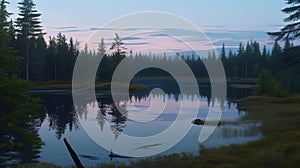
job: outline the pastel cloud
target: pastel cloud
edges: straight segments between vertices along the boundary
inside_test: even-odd
[[[154,29],[150,28],[119,28],[121,29],[113,28],[89,27],[81,28],[73,26],[57,27],[51,32],[62,32],[68,36],[66,37],[75,37],[84,44],[85,41],[91,41],[89,38],[93,35],[98,33],[98,37],[92,40],[89,45],[90,49],[95,49],[100,42],[101,38],[103,37],[108,48],[108,46],[112,43],[116,33],[118,33],[128,47],[128,49],[136,50],[140,50],[144,48],[159,48],[171,51],[189,51],[192,49],[186,44],[191,44],[195,46],[201,46],[196,48],[196,50],[210,50],[214,48],[220,48],[223,43],[230,48],[237,48],[240,42],[244,43],[250,40],[256,40],[264,44],[268,44],[268,40],[269,38],[264,31],[227,30],[223,26],[217,25],[203,25],[203,32],[194,30],[173,28]]]

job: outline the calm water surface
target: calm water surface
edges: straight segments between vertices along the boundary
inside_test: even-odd
[[[212,103],[208,95],[204,93],[202,97],[198,97],[191,95],[181,95],[171,90],[164,94],[147,91],[140,93],[132,93],[130,100],[122,100],[117,104],[126,111],[125,115],[119,113],[112,101],[111,95],[106,91],[101,91],[97,93],[97,101],[95,102],[88,100],[79,107],[80,114],[76,114],[73,105],[72,96],[70,92],[54,92],[34,93],[34,95],[41,97],[44,107],[41,113],[41,125],[38,132],[41,138],[45,144],[41,150],[39,161],[53,163],[63,166],[72,165],[73,162],[63,142],[63,138],[67,138],[71,145],[80,157],[80,159],[84,165],[89,166],[95,165],[104,162],[112,162],[116,161],[128,163],[128,159],[121,159],[115,158],[111,161],[108,155],[110,151],[101,147],[92,140],[87,134],[80,123],[84,124],[91,125],[95,128],[95,134],[99,132],[99,137],[104,136],[102,131],[109,127],[115,138],[115,143],[119,143],[121,134],[142,137],[154,135],[161,132],[170,126],[176,118],[181,101],[188,103],[200,103],[200,108],[197,112],[192,109],[186,109],[185,113],[197,113],[197,118],[204,119],[207,115],[209,107],[214,106],[221,106],[224,112],[221,119],[222,124],[216,128],[212,135],[202,144],[206,147],[215,147],[239,143],[244,143],[256,140],[262,137],[259,127],[259,123],[251,121],[240,121],[240,118],[246,114],[237,110],[236,104],[229,101],[225,100],[223,105],[219,103]],[[191,129],[183,139],[176,145],[161,154],[167,154],[185,152],[190,152],[196,154],[199,152],[199,143],[198,139],[202,126],[192,125]],[[158,141],[151,144],[138,144],[134,150],[138,150],[142,152],[150,151],[163,145]],[[159,109],[159,104],[166,104],[164,110],[161,114],[158,109],[150,108],[152,102],[157,103]],[[181,121],[191,124],[191,120],[185,120]],[[175,135],[180,132],[174,132]]]

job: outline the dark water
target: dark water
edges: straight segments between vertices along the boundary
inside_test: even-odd
[[[99,145],[88,135],[83,127],[87,125],[94,129],[88,134],[95,134],[101,140],[106,138],[105,131],[109,130],[115,139],[111,143],[110,149],[114,151],[119,150],[115,148],[122,142],[122,135],[126,135],[138,137],[152,136],[162,132],[172,124],[176,118],[181,101],[192,104],[196,102],[200,104],[199,111],[194,111],[194,109],[186,108],[184,113],[196,113],[197,118],[205,119],[210,106],[218,106],[222,107],[223,111],[221,120],[222,124],[216,128],[211,136],[202,144],[207,147],[217,147],[223,145],[242,143],[257,140],[262,136],[259,130],[259,123],[250,121],[242,122],[239,120],[246,113],[238,111],[236,105],[229,100],[239,98],[249,94],[249,90],[239,89],[230,91],[228,95],[228,100],[224,100],[224,104],[211,103],[209,92],[209,85],[200,86],[200,91],[202,96],[180,95],[177,91],[176,86],[172,87],[172,81],[161,84],[151,81],[147,81],[147,84],[150,88],[149,90],[137,93],[132,93],[130,100],[124,100],[118,103],[126,110],[126,115],[119,113],[116,106],[113,103],[110,93],[106,91],[99,91],[97,94],[97,102],[88,101],[80,107],[82,112],[78,114],[75,112],[71,93],[67,91],[39,92],[31,93],[41,98],[44,106],[44,108],[40,114],[41,124],[38,133],[45,144],[41,150],[39,161],[53,163],[63,166],[72,165],[73,162],[63,142],[63,138],[66,138],[80,157],[80,159],[84,165],[90,166],[104,162],[112,162],[116,161],[128,163],[130,159],[114,158],[111,161],[109,157],[110,150],[104,148]],[[190,118],[181,120],[182,122],[191,124],[192,128],[179,143],[169,149],[161,154],[167,154],[183,152],[190,152],[196,154],[199,152],[199,136],[202,126],[192,125]],[[165,145],[159,141],[154,142],[146,142],[142,144],[129,145],[132,151],[128,150],[124,148],[123,152],[128,152],[128,156],[133,151],[138,151],[142,154],[157,150]],[[162,113],[157,109],[148,109],[152,103],[162,104],[167,103]],[[159,87],[163,89],[166,94],[150,92],[151,88]],[[180,130],[174,132],[174,135],[180,134]],[[141,113],[144,109],[148,112]]]

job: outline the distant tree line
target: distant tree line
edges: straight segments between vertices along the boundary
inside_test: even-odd
[[[55,80],[63,80],[70,81],[72,78],[73,69],[77,58],[79,54],[86,55],[88,63],[93,63],[96,56],[103,56],[97,75],[98,80],[110,81],[114,71],[117,66],[127,55],[133,62],[141,58],[145,61],[150,61],[154,62],[165,61],[176,66],[175,62],[178,56],[187,63],[197,78],[207,78],[208,76],[206,69],[203,62],[206,60],[212,60],[221,59],[223,63],[227,78],[258,78],[261,70],[265,69],[269,70],[276,80],[280,82],[284,88],[292,92],[300,91],[297,83],[300,81],[299,72],[299,65],[281,70],[279,66],[282,59],[282,53],[295,47],[290,43],[289,38],[284,38],[285,43],[282,48],[276,39],[274,45],[270,52],[265,46],[261,49],[261,45],[256,41],[250,41],[245,45],[240,43],[237,52],[225,49],[225,44],[223,44],[222,49],[219,55],[214,52],[209,53],[208,56],[203,56],[201,60],[195,53],[188,55],[181,55],[178,53],[173,57],[168,57],[164,53],[162,57],[158,57],[153,54],[135,53],[131,51],[127,52],[126,46],[117,33],[115,39],[110,48],[106,49],[103,38],[100,43],[97,51],[89,51],[87,44],[81,52],[79,46],[79,42],[71,38],[68,41],[64,34],[58,33],[56,37],[50,37],[47,44],[44,38],[45,33],[43,32],[40,19],[41,14],[35,9],[35,5],[32,0],[24,0],[19,3],[19,16],[14,23],[13,21],[8,22],[8,26],[7,30],[11,39],[10,46],[17,51],[17,54],[23,58],[20,63],[20,67],[19,76],[24,79],[40,81]],[[155,68],[148,68],[137,75],[140,76],[165,76],[170,75],[166,72]],[[279,33],[274,35],[283,35]]]
[[[282,48],[276,39],[273,46],[269,51],[265,45],[261,50],[259,42],[253,41],[248,42],[245,46],[240,42],[237,52],[233,52],[231,49],[227,50],[224,43],[219,56],[215,51],[209,52],[208,56],[204,56],[201,58],[194,53],[190,55],[181,55],[177,53],[171,56],[164,54],[159,56],[151,53],[146,54],[139,52],[134,54],[131,50],[127,56],[132,61],[133,65],[147,62],[151,62],[154,64],[164,63],[176,69],[178,65],[176,61],[184,60],[194,73],[195,77],[199,78],[208,78],[207,68],[204,63],[205,62],[221,59],[227,78],[258,78],[262,72],[270,71],[270,75],[274,77],[276,82],[280,83],[285,90],[291,92],[299,92],[300,88],[297,83],[300,82],[300,75],[299,77],[300,69],[299,64],[290,67],[286,69],[281,69],[279,65],[282,59],[282,53],[285,51],[290,49],[294,45],[287,39],[286,39]],[[118,64],[125,58],[125,52],[119,54],[114,51],[112,55],[105,54],[101,62],[97,76],[98,79],[103,80],[110,81],[113,73]],[[169,76],[169,73],[157,68],[148,68],[138,73],[136,76],[141,77],[162,77]],[[101,53],[89,52],[86,58],[93,58]],[[103,40],[99,47],[98,51],[105,48]]]

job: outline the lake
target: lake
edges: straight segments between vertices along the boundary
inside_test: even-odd
[[[209,94],[210,90],[209,85],[205,84],[199,84],[200,92],[201,96],[181,95],[172,81],[168,81],[160,82],[156,80],[137,80],[136,83],[141,83],[149,87],[147,91],[132,93],[130,95],[130,100],[123,100],[118,103],[126,110],[126,115],[119,113],[113,101],[109,91],[97,91],[97,102],[88,100],[78,108],[81,108],[81,114],[77,114],[74,108],[71,91],[32,91],[31,94],[41,98],[44,107],[40,114],[40,124],[38,129],[38,133],[45,144],[41,149],[39,161],[52,163],[63,166],[73,165],[72,160],[62,139],[66,138],[77,153],[82,163],[86,166],[91,166],[105,162],[111,163],[116,161],[126,163],[135,158],[128,159],[120,158],[111,158],[107,155],[112,151],[120,150],[115,148],[120,144],[127,143],[121,140],[123,135],[138,137],[152,136],[160,133],[172,125],[177,115],[181,101],[192,104],[196,102],[200,104],[198,112],[191,108],[186,108],[184,112],[194,114],[200,119],[205,120],[210,106],[222,106],[223,111],[220,125],[216,128],[211,136],[202,144],[206,147],[216,147],[224,145],[239,144],[261,139],[262,135],[259,129],[260,123],[252,121],[242,121],[240,120],[246,113],[238,110],[237,105],[230,100],[241,98],[251,92],[249,90],[241,89],[234,89],[230,88],[223,105],[211,102]],[[199,125],[192,125],[192,120],[189,119],[180,121],[191,125],[191,129],[176,145],[161,153],[162,155],[167,154],[184,152],[199,153],[199,135],[203,126]],[[142,154],[146,154],[161,148],[165,145],[159,141],[136,144],[124,148],[122,152],[130,154],[137,151]],[[101,140],[105,141],[107,135],[106,131],[109,130],[114,138],[111,149],[106,149],[97,144],[86,132],[84,127],[94,128],[88,133]],[[151,108],[151,103],[165,104],[163,112],[157,112],[161,110]],[[157,87],[161,88],[164,92],[158,89],[156,93],[150,90]],[[181,131],[175,131],[173,133],[176,137]]]

